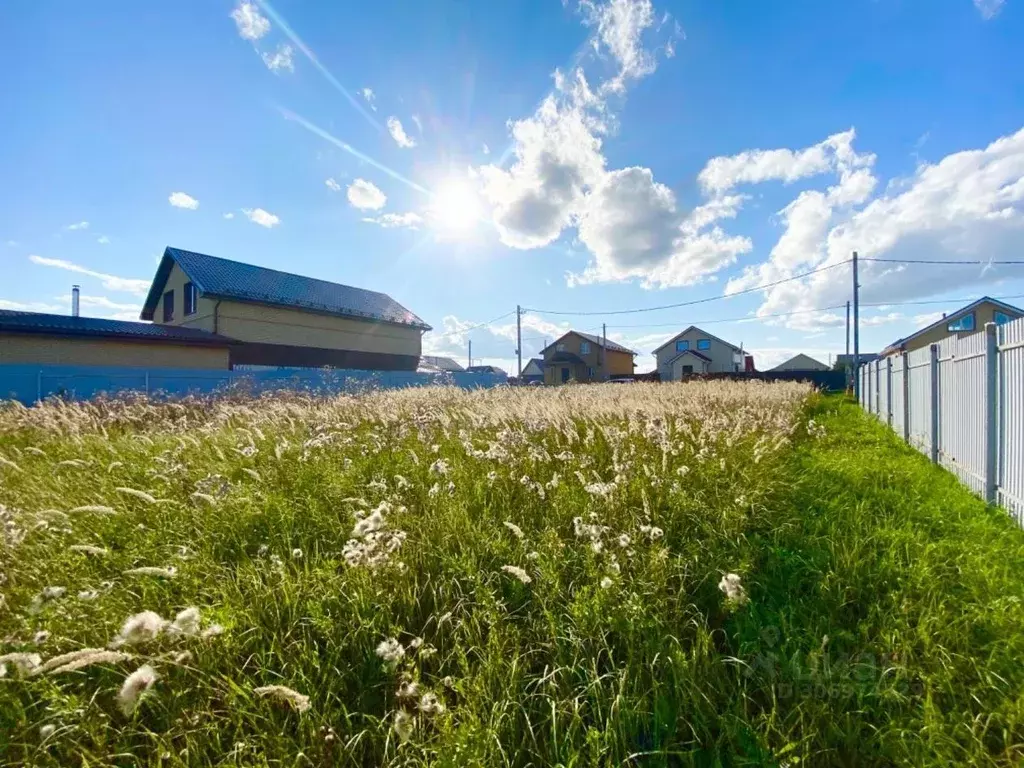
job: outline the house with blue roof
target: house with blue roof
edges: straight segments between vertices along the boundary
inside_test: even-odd
[[[431,326],[386,294],[171,247],[165,249],[140,317],[159,325],[195,329],[232,340],[231,365],[298,367],[328,367],[369,370],[417,370],[422,350],[421,338]]]

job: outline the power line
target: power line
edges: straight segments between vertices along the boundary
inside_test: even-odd
[[[1024,260],[942,260],[920,259],[897,259],[875,258],[860,257],[859,261],[866,262],[904,264],[952,265],[1024,265]]]
[[[677,308],[701,304],[725,299],[760,291],[792,281],[800,279],[850,263],[851,259],[811,270],[783,279],[727,294],[689,301],[653,307],[607,311],[580,311],[546,310],[529,308],[525,310],[550,315],[569,315],[582,316],[631,314]]]
[[[913,306],[926,305],[949,304],[968,304],[976,302],[985,297],[980,297],[976,298],[956,298],[937,300],[914,301],[902,302],[889,302],[861,303],[861,306],[877,307],[898,306]],[[1024,293],[1015,295],[991,297],[987,297],[995,300],[1002,301],[1024,298]]]

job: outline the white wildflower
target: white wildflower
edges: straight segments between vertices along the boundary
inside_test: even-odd
[[[429,473],[444,476],[449,473],[450,468],[447,462],[443,458],[439,458],[433,462],[430,467]]]
[[[606,576],[601,579],[600,586],[604,589],[608,589],[614,584],[613,580],[609,577]]]
[[[432,497],[436,497],[440,492],[440,483],[436,483],[432,485],[428,492],[428,496]]]
[[[181,665],[189,663],[193,658],[193,654],[189,650],[185,650],[175,654],[173,658],[174,663]]]
[[[201,637],[204,639],[209,639],[221,635],[225,631],[222,625],[214,623],[201,632]]]
[[[168,628],[168,632],[172,634],[186,636],[193,636],[199,634],[200,622],[200,613],[198,608],[194,607],[189,607],[179,612]]]
[[[728,601],[736,605],[742,605],[748,601],[748,597],[741,583],[741,579],[739,575],[732,573],[727,573],[721,580],[718,585],[720,590],[725,594]]]
[[[535,551],[532,551],[526,555],[526,559],[533,561],[539,560],[540,556],[539,552]]]
[[[414,637],[408,644],[409,649],[418,650],[422,646],[424,641],[422,637]]]
[[[435,716],[444,712],[445,708],[443,704],[434,693],[428,692],[423,695],[419,704],[419,710],[424,714],[430,716]]]
[[[415,726],[415,721],[411,714],[404,711],[399,711],[395,713],[394,725],[394,729],[399,738],[403,742],[407,742],[412,737]]]
[[[177,569],[173,566],[166,567],[144,566],[123,571],[123,575],[139,575],[154,576],[166,578],[174,578],[177,574]]]
[[[263,544],[258,548],[257,555],[258,557],[262,557],[266,556],[269,551],[269,547],[267,544]]]
[[[509,521],[505,521],[504,525],[516,538],[521,540],[524,538],[524,534],[521,528],[515,524]]]
[[[96,590],[83,590],[78,592],[78,599],[87,601],[96,599],[99,595],[99,592]]]
[[[679,476],[684,477],[690,472],[690,468],[684,465],[679,467],[676,471]]]
[[[357,523],[354,528],[351,535],[354,537],[362,537],[369,533],[377,531],[385,527],[386,521],[383,515],[383,504],[365,518]]]
[[[628,534],[622,533],[618,538],[618,545],[622,548],[626,548],[630,547],[631,539]]]
[[[45,741],[51,737],[55,733],[56,729],[56,725],[52,724],[47,724],[40,727],[39,733],[41,741]]]
[[[303,559],[303,551],[299,548],[294,548],[291,553],[292,559]]]
[[[92,545],[71,545],[67,548],[71,551],[89,555],[102,556],[109,554],[109,552],[106,548]]]
[[[504,565],[501,570],[513,576],[524,584],[531,584],[532,579],[525,570],[513,565]]]
[[[66,587],[60,586],[48,586],[43,589],[41,595],[44,600],[50,600],[57,599],[64,596],[66,593]]]
[[[393,664],[397,663],[401,660],[405,653],[404,649],[397,639],[391,638],[387,638],[378,645],[376,649],[376,655],[389,664]]]
[[[492,470],[487,474],[486,478],[489,484],[493,484],[497,480],[498,476],[497,472]]]
[[[49,638],[51,633],[46,630],[40,630],[34,634],[33,639],[33,644],[39,645],[45,643]]]
[[[25,675],[33,673],[42,663],[42,659],[38,653],[15,652],[0,656],[0,663],[6,667],[7,663],[13,664],[19,674]]]
[[[402,681],[395,695],[400,699],[414,699],[418,697],[419,693],[419,688],[417,683],[412,681]]]
[[[310,701],[308,696],[301,694],[294,690],[285,686],[279,685],[272,685],[268,686],[258,687],[252,691],[258,696],[264,698],[269,698],[287,704],[298,712],[306,712],[310,707]]]
[[[158,614],[153,611],[144,611],[127,618],[119,634],[111,643],[111,647],[116,648],[126,645],[134,645],[146,643],[156,639],[166,626],[167,622]]]
[[[134,712],[141,698],[153,685],[157,679],[157,674],[151,665],[145,664],[132,673],[126,678],[118,695],[118,701],[123,713],[127,716]]]

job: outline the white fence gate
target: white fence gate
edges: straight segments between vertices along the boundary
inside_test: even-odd
[[[983,332],[960,338],[950,337],[929,347],[876,360],[859,368],[861,406],[885,422],[905,440],[937,463],[956,474],[962,482],[989,502],[1003,505],[1020,524],[1024,525],[1024,319],[999,326],[987,324]]]

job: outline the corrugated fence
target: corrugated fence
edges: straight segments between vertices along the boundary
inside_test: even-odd
[[[0,399],[13,399],[28,405],[51,396],[87,399],[103,394],[140,392],[152,395],[175,396],[209,393],[233,389],[261,392],[285,389],[328,393],[437,385],[452,385],[464,388],[492,387],[507,383],[506,376],[480,373],[430,373],[299,368],[251,371],[168,369],[146,369],[115,367],[15,365],[0,365]]]
[[[950,337],[929,347],[881,359],[859,367],[862,407],[890,425],[906,441],[957,476],[965,484],[988,501],[1004,506],[1017,521],[1024,526],[1024,319],[999,326],[988,324],[983,332],[964,337]]]

